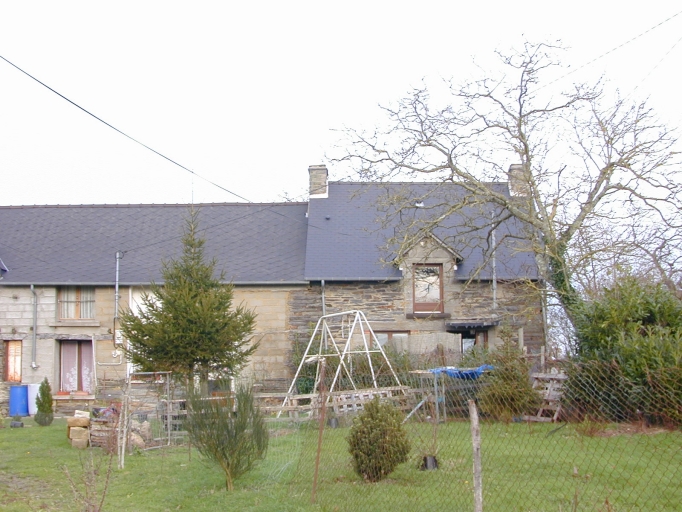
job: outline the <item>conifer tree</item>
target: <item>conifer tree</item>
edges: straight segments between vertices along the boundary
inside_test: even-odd
[[[541,396],[532,386],[530,375],[530,365],[524,358],[516,343],[512,339],[511,330],[507,325],[501,328],[500,337],[503,342],[490,353],[488,362],[495,368],[483,376],[482,381],[483,385],[478,397],[479,406],[482,412],[492,418],[508,422],[512,421],[514,417],[518,417],[527,414],[536,413],[538,408],[541,404]]]
[[[53,398],[51,392],[51,387],[46,376],[39,386],[38,394],[36,397],[36,403],[37,411],[33,419],[41,426],[47,426],[51,424],[54,418],[53,411]]]
[[[258,344],[249,344],[255,323],[255,313],[241,306],[233,307],[233,285],[225,282],[225,276],[222,272],[216,277],[216,259],[206,261],[204,251],[205,240],[199,236],[198,211],[191,209],[182,240],[183,250],[181,258],[163,261],[162,273],[163,283],[152,283],[150,292],[143,294],[141,304],[135,314],[129,307],[120,316],[121,330],[130,343],[126,349],[129,360],[143,371],[171,371],[186,377],[196,373],[205,381],[210,373],[222,376],[232,376],[242,368],[256,349]]]

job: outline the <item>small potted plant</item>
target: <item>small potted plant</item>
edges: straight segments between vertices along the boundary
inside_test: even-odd
[[[51,392],[51,387],[46,377],[40,385],[36,401],[37,411],[33,419],[41,426],[47,426],[51,424],[54,418],[53,410],[52,406],[53,400]]]
[[[21,420],[21,416],[19,415],[15,415],[12,419],[10,426],[12,428],[22,428],[24,425],[22,421]]]

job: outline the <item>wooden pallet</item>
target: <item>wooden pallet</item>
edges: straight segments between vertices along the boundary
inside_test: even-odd
[[[546,422],[556,422],[561,412],[561,400],[564,382],[568,379],[567,375],[562,373],[532,373],[531,377],[533,381],[532,387],[540,393],[542,399],[542,403],[537,413],[531,416],[523,416],[523,421]]]

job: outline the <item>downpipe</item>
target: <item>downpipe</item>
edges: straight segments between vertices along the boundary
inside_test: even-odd
[[[30,286],[31,293],[33,294],[33,307],[32,330],[32,357],[31,368],[36,371],[39,367],[36,362],[37,354],[37,320],[38,298],[33,283]]]

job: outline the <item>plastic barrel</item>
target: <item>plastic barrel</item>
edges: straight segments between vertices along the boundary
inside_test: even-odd
[[[10,386],[9,407],[9,413],[10,417],[19,416],[28,416],[28,387],[25,385],[18,385],[16,386]]]
[[[36,399],[38,395],[39,391],[40,384],[28,384],[28,413],[32,416],[36,414],[37,410]]]

